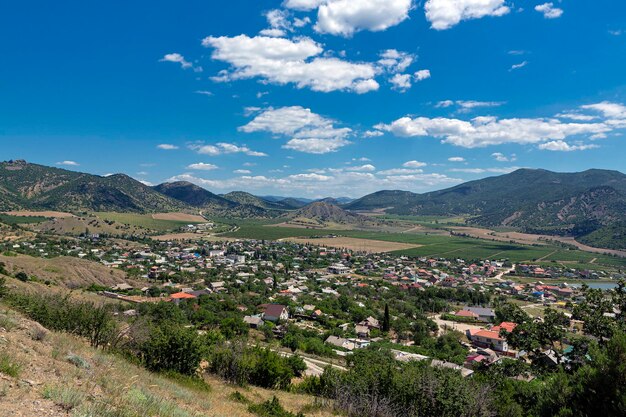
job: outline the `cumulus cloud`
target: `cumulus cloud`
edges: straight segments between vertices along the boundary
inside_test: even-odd
[[[295,84],[297,88],[309,88],[314,91],[327,92],[340,90],[355,92],[360,94],[377,90],[379,85],[374,78],[377,73],[376,65],[369,63],[355,63],[333,57],[320,56],[323,51],[322,46],[309,38],[299,38],[295,40],[264,36],[249,37],[245,35],[234,36],[208,37],[202,41],[203,46],[213,49],[212,58],[230,64],[231,68],[223,71],[211,79],[217,82],[223,82],[244,79],[259,78],[266,82],[282,85]]]
[[[447,161],[454,162],[463,162],[466,160],[462,157],[451,157],[447,159],[449,160]]]
[[[206,171],[218,169],[218,166],[208,163],[198,162],[200,163],[197,163],[191,164],[187,166],[187,169],[194,170],[201,170]]]
[[[393,73],[402,72],[406,70],[415,60],[415,56],[411,54],[404,52],[399,51],[395,49],[389,49],[384,51],[380,54],[380,58],[378,64],[383,68]]]
[[[351,128],[338,128],[334,126],[334,121],[300,106],[290,106],[275,109],[269,108],[256,115],[249,123],[239,128],[239,130],[247,133],[258,132],[269,132],[276,135],[285,136],[292,138],[282,147],[289,149],[307,153],[318,154],[333,152],[350,143],[347,139],[352,133]]]
[[[226,154],[242,153],[249,156],[259,157],[263,157],[268,156],[266,153],[254,151],[249,148],[245,145],[241,146],[235,144],[222,142],[214,145],[207,145],[199,143],[194,143],[189,145],[189,148],[195,151],[200,154],[212,156],[216,156]]]
[[[551,142],[544,143],[539,145],[538,148],[543,150],[556,151],[569,152],[574,151],[591,149],[598,148],[598,145],[589,144],[585,145],[583,144],[575,145],[571,145],[563,141],[549,141]]]
[[[309,11],[318,8],[322,4],[326,2],[326,0],[286,0],[283,5],[288,8],[303,11]]]
[[[426,69],[422,69],[424,70],[420,70],[414,73],[414,77],[416,81],[421,81],[427,79],[431,77],[431,73],[430,70]]]
[[[549,19],[559,18],[563,14],[563,10],[559,8],[556,8],[552,2],[548,2],[535,6],[535,10],[543,14],[544,18]]]
[[[376,130],[369,130],[365,132],[364,132],[362,136],[366,138],[379,137],[384,135],[384,132],[383,132]]]
[[[411,79],[412,78],[410,74],[394,74],[389,80],[393,86],[392,88],[402,91],[406,91],[408,89],[412,86]]]
[[[492,158],[499,162],[512,162],[516,160],[517,158],[515,154],[510,155],[512,156],[507,156],[502,153],[498,152],[496,152],[491,154]]]
[[[184,56],[178,53],[170,53],[165,55],[158,61],[163,62],[168,62],[179,63],[183,69],[191,68],[196,72],[202,72],[202,67],[194,67],[193,64],[185,59]]]
[[[356,197],[382,189],[403,189],[420,192],[452,185],[462,182],[462,180],[438,173],[424,173],[420,170],[401,169],[376,172],[368,171],[364,172],[348,171],[344,169],[327,169],[314,172],[306,172],[280,176],[262,176],[242,175],[237,177],[225,179],[218,179],[202,178],[190,173],[185,173],[172,177],[167,181],[188,181],[210,189],[217,189],[221,191],[246,190],[267,193],[285,193],[309,196],[331,195],[340,196],[350,195]],[[273,170],[278,173],[282,170]]]
[[[510,12],[509,7],[505,5],[505,0],[427,0],[424,7],[426,18],[431,24],[432,28],[438,30],[445,30],[450,28],[465,20],[476,19],[488,16],[502,16]]]
[[[320,3],[318,9],[317,21],[314,28],[317,32],[348,37],[361,30],[375,31],[383,31],[402,22],[409,17],[409,13],[412,4],[412,0],[327,0]]]
[[[423,167],[427,165],[426,163],[414,160],[413,160],[405,162],[402,166],[404,167],[411,168],[418,168]]]
[[[79,166],[80,164],[74,161],[70,160],[66,160],[58,162],[57,161],[56,165],[65,166]]]
[[[238,170],[234,170],[233,173],[238,174],[251,174],[251,172],[250,170],[242,169],[236,169]]]
[[[401,137],[431,137],[440,138],[443,142],[466,148],[472,148],[483,147],[508,143],[527,144],[541,143],[553,140],[563,140],[572,136],[605,133],[614,128],[605,123],[567,123],[551,118],[522,118],[500,119],[488,116],[482,116],[467,120],[451,118],[404,117],[396,120],[389,124],[380,124],[374,127],[379,130],[390,132]]]
[[[175,145],[171,144],[160,144],[156,146],[158,147],[156,148],[163,150],[175,150],[179,149],[179,147]]]
[[[518,167],[509,167],[505,168],[454,168],[449,170],[450,172],[469,173],[475,174],[488,173],[500,173],[504,174],[512,172],[520,168]]]

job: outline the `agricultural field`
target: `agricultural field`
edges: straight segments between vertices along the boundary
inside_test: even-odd
[[[179,221],[185,222],[193,224],[194,223],[205,223],[206,219],[198,214],[180,213],[173,212],[171,213],[160,213],[152,214],[151,217],[156,220]]]
[[[617,257],[564,248],[560,246],[546,245],[527,245],[466,237],[447,236],[439,234],[411,233],[390,233],[350,230],[311,229],[278,227],[250,223],[241,226],[235,231],[223,234],[224,237],[276,240],[291,238],[310,238],[316,236],[338,235],[342,237],[355,238],[376,241],[393,242],[416,246],[392,252],[399,255],[451,258],[460,258],[469,260],[480,259],[508,259],[514,262],[531,262],[548,265],[560,264],[571,267],[595,269],[602,267],[622,268],[626,267],[626,259]],[[324,242],[320,239],[305,239],[312,242]]]
[[[285,239],[301,244],[311,244],[320,246],[324,246],[336,248],[343,248],[356,251],[371,253],[391,252],[394,251],[410,249],[418,247],[419,245],[385,241],[347,237],[338,237],[334,238],[291,238]]]
[[[99,212],[94,214],[99,218],[106,221],[110,221],[131,226],[133,226],[156,231],[165,231],[177,229],[185,226],[189,224],[196,224],[204,222],[202,221],[176,220],[158,219],[149,214],[122,213],[110,212]]]

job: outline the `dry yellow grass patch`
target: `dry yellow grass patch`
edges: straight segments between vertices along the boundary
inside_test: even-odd
[[[74,217],[74,215],[70,213],[65,212],[51,211],[10,211],[4,213],[12,216],[19,216],[24,217],[29,216],[33,216],[38,217],[36,216],[51,218],[63,218]]]
[[[366,239],[343,237],[339,237],[335,238],[318,238],[314,239],[306,238],[289,238],[285,240],[303,244],[309,244],[337,248],[344,248],[352,250],[373,253],[389,252],[393,251],[409,249],[419,247],[420,245],[381,241]]]

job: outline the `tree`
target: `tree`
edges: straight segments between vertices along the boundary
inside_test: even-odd
[[[388,304],[386,303],[385,305],[383,322],[382,325],[382,331],[387,333],[390,329],[390,314]]]
[[[23,282],[27,282],[29,279],[28,275],[25,272],[21,271],[15,275],[15,279],[16,278]]]

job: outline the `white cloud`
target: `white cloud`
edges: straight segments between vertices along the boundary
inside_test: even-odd
[[[317,19],[314,28],[317,32],[348,37],[361,30],[376,31],[383,31],[402,22],[408,18],[412,4],[412,0],[326,0],[319,4]]]
[[[515,70],[520,69],[528,65],[528,61],[524,61],[522,62],[517,64],[513,64],[509,70],[510,71],[511,71]]]
[[[160,61],[161,62],[170,62],[179,63],[183,69],[191,68],[192,64],[189,62],[185,60],[184,56],[178,53],[169,53],[164,56]]]
[[[502,16],[510,12],[510,8],[505,5],[505,0],[427,0],[424,7],[427,20],[431,23],[432,28],[438,30],[444,30],[452,27],[464,20],[476,19],[488,16]]]
[[[196,90],[195,93],[198,94],[208,96],[213,96],[214,94],[212,92],[204,90]]]
[[[267,28],[269,29],[264,29],[259,32],[260,35],[270,37],[282,37],[286,36],[286,32],[284,30],[275,28]]]
[[[380,58],[378,64],[386,70],[393,73],[402,72],[406,70],[413,62],[415,58],[415,56],[408,53],[399,51],[395,49],[389,49],[384,51],[380,54]]]
[[[283,5],[288,8],[303,11],[309,11],[317,8],[327,0],[286,0]]]
[[[363,133],[363,137],[367,138],[378,137],[385,135],[383,134],[385,133],[377,130],[369,130]]]
[[[404,117],[396,120],[389,124],[380,124],[374,127],[379,130],[387,131],[401,137],[430,137],[440,138],[443,142],[466,148],[474,148],[509,143],[528,144],[539,143],[554,140],[562,140],[572,136],[581,135],[590,135],[608,132],[614,128],[604,123],[564,123],[559,120],[538,118],[534,119],[524,118],[499,119],[495,117],[483,116],[474,118],[468,121],[464,120],[449,118]]]
[[[594,116],[576,113],[560,113],[555,116],[555,117],[573,120],[580,121],[590,121],[594,120],[598,118],[597,116]]]
[[[263,36],[249,37],[244,34],[233,37],[208,37],[203,40],[203,46],[213,48],[212,59],[229,63],[232,68],[220,72],[213,80],[219,82],[233,81],[241,79],[260,78],[266,82],[282,85],[295,84],[297,88],[309,88],[314,91],[327,92],[340,90],[361,93],[377,90],[379,86],[375,79],[378,69],[372,63],[355,63],[332,57],[322,57],[323,48],[317,43],[306,37],[293,40]]]
[[[447,161],[454,162],[463,162],[466,160],[462,157],[451,157],[447,159],[449,160]]]
[[[156,146],[158,147],[156,148],[163,150],[175,150],[179,149],[179,147],[175,145],[171,144],[160,144]]]
[[[375,166],[371,164],[364,164],[366,165],[356,166],[346,168],[346,171],[361,172],[371,172],[376,170]]]
[[[70,160],[66,160],[58,162],[57,161],[56,165],[67,166],[79,166],[80,164],[74,161]]]
[[[427,165],[426,163],[414,160],[412,160],[404,163],[402,166],[408,168],[418,168],[423,167]]]
[[[389,80],[393,87],[391,87],[400,91],[404,91],[410,88],[412,84],[411,81],[411,74],[394,74]]]
[[[339,138],[309,138],[303,139],[293,138],[286,143],[283,148],[311,154],[324,154],[336,151],[350,143],[349,141]]]
[[[578,145],[571,145],[563,141],[553,141],[545,143],[539,145],[538,148],[544,150],[569,152],[574,151],[591,149],[598,148],[598,146],[593,144],[585,145],[582,144]]]
[[[320,154],[333,152],[350,143],[346,138],[352,134],[351,128],[335,128],[333,120],[326,118],[300,106],[292,106],[275,109],[269,108],[260,113],[249,123],[239,128],[239,130],[248,133],[264,131],[283,136],[289,136],[292,138],[282,147],[289,149],[307,153]]]
[[[556,8],[552,2],[548,2],[540,5],[535,6],[535,10],[543,14],[544,18],[549,19],[559,18],[563,14],[563,10],[559,8]]]
[[[377,174],[380,175],[387,175],[385,176],[394,175],[406,175],[423,173],[423,169],[415,169],[399,168],[395,168],[393,169],[383,170],[378,172]]]
[[[581,106],[581,109],[586,110],[590,110],[598,112],[608,118],[622,119],[626,119],[626,106],[622,104],[605,101],[602,102],[588,105]]]
[[[414,77],[416,81],[421,81],[430,78],[431,76],[430,70],[426,69],[422,69],[424,70],[420,70],[414,73]]]
[[[226,154],[242,153],[249,156],[262,157],[269,156],[262,152],[253,151],[245,145],[241,146],[230,143],[221,142],[214,145],[207,145],[196,143],[189,145],[189,148],[195,151],[200,154],[212,156],[216,156]]]
[[[171,178],[167,181],[185,180],[210,189],[217,189],[221,191],[244,190],[267,194],[282,193],[315,197],[324,196],[343,196],[347,195],[357,197],[382,189],[402,189],[420,192],[460,183],[462,180],[437,173],[424,173],[419,170],[392,170],[377,172],[356,172],[343,169],[329,169],[316,172],[306,172],[278,177],[245,175],[222,180],[201,178],[190,173],[181,174]],[[279,173],[279,169],[274,172]]]
[[[608,30],[608,33],[614,36],[621,36],[624,32],[623,30],[619,29],[617,30]]]
[[[203,170],[205,171],[219,169],[216,165],[208,163],[198,162],[200,163],[197,163],[191,164],[187,166],[187,169],[196,170]]]
[[[488,107],[497,107],[505,104],[505,102],[497,101],[487,101],[465,100],[443,100],[435,104],[435,108],[447,108],[453,106],[458,106],[461,112],[468,112],[475,109],[479,108]]]
[[[491,154],[491,155],[496,161],[501,162],[512,162],[516,160],[517,158],[515,154],[512,154],[512,155],[508,157],[502,153],[498,152],[496,152]]]
[[[457,172],[477,174],[484,173],[502,173],[504,174],[512,172],[520,168],[518,167],[509,167],[505,168],[455,168],[448,170],[451,172]]]
[[[236,169],[238,170],[234,170],[233,173],[238,174],[251,174],[251,172],[250,170],[242,169]]]

